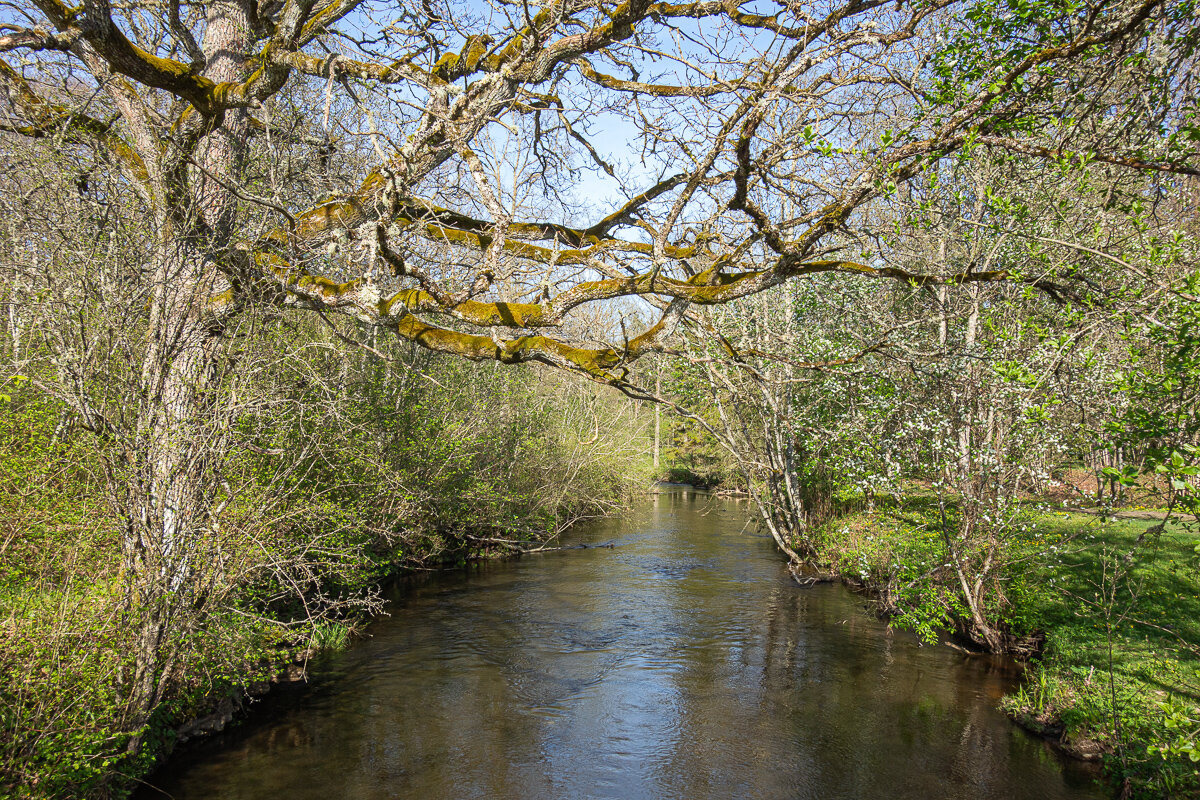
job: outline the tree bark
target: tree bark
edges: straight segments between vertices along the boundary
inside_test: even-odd
[[[225,187],[238,183],[246,161],[247,118],[243,110],[227,111],[220,125],[198,139],[193,153],[172,154],[182,168],[161,170],[167,197],[187,198],[185,207],[161,208],[158,213],[159,238],[147,335],[140,377],[140,404],[129,459],[132,467],[126,498],[126,562],[130,575],[129,605],[139,619],[130,705],[134,728],[143,726],[160,700],[174,659],[170,639],[184,621],[181,617],[191,605],[191,585],[196,545],[212,524],[211,515],[219,483],[220,464],[225,455],[219,379],[224,323],[209,311],[211,297],[226,281],[203,254],[228,244],[237,226],[237,198]],[[244,79],[244,54],[248,46],[251,9],[242,2],[222,0],[210,4],[202,48],[206,64],[203,75],[219,83]]]

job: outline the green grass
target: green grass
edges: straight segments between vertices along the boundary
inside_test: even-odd
[[[1200,796],[1198,737],[1200,721],[1200,535],[1175,521],[1159,529],[1157,521],[1103,520],[1093,515],[1047,513],[1044,506],[1028,504],[1014,516],[1006,550],[1009,564],[998,573],[998,588],[988,612],[1014,637],[1045,633],[1045,651],[1030,663],[1026,685],[1003,703],[1007,712],[1027,726],[1054,734],[1066,745],[1082,752],[1102,753],[1113,783],[1129,796],[1182,798]],[[936,500],[920,496],[845,516],[827,525],[818,538],[819,549],[831,569],[872,589],[898,625],[916,630],[927,641],[965,609],[950,571],[938,569],[946,560]]]
[[[347,649],[349,645],[353,631],[353,626],[336,622],[315,623],[309,639],[309,649],[317,651],[335,652]]]
[[[1195,649],[1200,643],[1200,574],[1197,567],[1199,537],[1178,524],[1169,524],[1161,533],[1155,532],[1156,522],[1124,520],[1099,523],[1076,516],[1047,520],[1043,525],[1057,529],[1071,542],[1055,557],[1040,565],[1036,577],[1054,588],[1030,597],[1029,613],[1059,640],[1051,650],[1056,657],[1074,666],[1107,665],[1110,637],[1116,647],[1112,665],[1118,673],[1141,680],[1167,693],[1184,691],[1188,684],[1173,684],[1163,675],[1160,654],[1177,651],[1190,654],[1187,663],[1200,668]]]
[[[1041,662],[1031,667],[1031,678],[1022,691],[1005,702],[1008,712],[1029,722],[1063,726],[1067,741],[1094,741],[1108,753],[1107,765],[1115,777],[1146,796],[1180,797],[1200,796],[1195,735],[1200,723],[1200,575],[1197,565],[1198,535],[1175,523],[1158,530],[1154,521],[1124,520],[1101,522],[1081,515],[1061,516],[1041,522],[1069,542],[1064,549],[1040,562],[1031,577],[1043,588],[1026,596],[1022,615],[1047,633],[1047,647]]]

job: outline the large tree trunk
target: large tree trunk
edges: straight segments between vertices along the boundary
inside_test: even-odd
[[[136,668],[132,702],[139,725],[159,701],[168,658],[162,652],[177,611],[188,603],[193,550],[208,524],[216,484],[214,467],[223,454],[214,424],[221,417],[214,405],[216,391],[213,385],[220,330],[204,321],[203,309],[213,278],[206,276],[200,259],[176,242],[167,242],[160,256],[159,272],[141,377],[141,400],[131,456],[132,467],[126,500],[127,518],[126,557],[130,575],[130,600],[141,621],[136,647]]]
[[[143,725],[162,698],[176,656],[171,641],[193,604],[193,572],[197,545],[211,526],[227,429],[218,372],[221,365],[223,321],[210,312],[210,299],[226,282],[203,253],[227,246],[236,227],[237,199],[226,187],[238,183],[246,161],[247,116],[242,111],[227,112],[220,126],[201,139],[193,154],[175,154],[181,165],[192,159],[196,168],[164,169],[165,197],[188,198],[188,207],[163,208],[158,215],[159,239],[147,337],[141,369],[136,429],[129,455],[131,469],[126,498],[126,555],[130,605],[139,621],[135,647],[135,670],[130,702],[134,727]],[[203,74],[217,82],[242,80],[248,39],[251,7],[235,0],[219,0],[210,4],[202,49],[206,65]]]

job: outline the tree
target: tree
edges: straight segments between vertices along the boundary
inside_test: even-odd
[[[963,148],[982,145],[1045,157],[1078,140],[1092,159],[1145,170],[1194,173],[1194,127],[1163,116],[1175,139],[1160,147],[1158,131],[1133,141],[1104,126],[1065,129],[1044,123],[1059,108],[1097,118],[1126,110],[1111,98],[1083,98],[1071,89],[1080,79],[1129,72],[1128,59],[1154,29],[1173,36],[1189,19],[1190,0],[1103,0],[1081,5],[848,1],[823,8],[776,4],[760,13],[731,2],[528,3],[497,0],[486,6],[320,0],[208,0],[188,5],[90,0],[75,8],[56,0],[4,2],[0,73],[7,97],[4,149],[29,169],[4,176],[10,205],[7,291],[43,338],[12,371],[43,359],[39,385],[68,402],[81,424],[116,443],[132,607],[143,609],[134,704],[148,714],[169,669],[157,653],[175,609],[188,602],[190,560],[221,502],[220,462],[235,442],[231,398],[241,337],[253,335],[256,315],[295,310],[348,318],[435,351],[481,360],[546,363],[633,391],[627,366],[655,350],[692,307],[725,303],[807,276],[833,272],[931,285],[1016,279],[1054,291],[1058,276],[904,268],[843,257],[868,206]],[[637,296],[657,310],[653,323],[600,343],[574,321],[589,304]],[[609,187],[616,198],[598,213],[570,186],[578,178]],[[1189,83],[1167,80],[1158,87],[1168,109]],[[627,164],[603,142],[627,137]],[[1168,67],[1190,63],[1171,52]]]

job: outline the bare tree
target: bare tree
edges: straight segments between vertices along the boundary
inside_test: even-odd
[[[656,349],[692,306],[725,303],[813,274],[837,272],[930,285],[1010,279],[1004,269],[958,273],[900,267],[844,257],[863,209],[943,158],[979,144],[1049,157],[1061,143],[1015,123],[1065,103],[1062,76],[1124,69],[1123,48],[1156,26],[1183,25],[1168,0],[1102,0],[1007,31],[995,26],[997,69],[963,69],[935,56],[962,4],[849,0],[826,6],[777,5],[769,15],[717,0],[670,4],[639,0],[615,6],[595,2],[377,3],[358,0],[208,0],[199,3],[19,0],[2,3],[0,78],[8,101],[2,126],[8,151],[24,136],[60,150],[43,162],[47,176],[70,174],[95,222],[62,229],[28,217],[14,221],[9,261],[28,267],[9,296],[54,297],[62,347],[56,380],[47,382],[87,427],[120,443],[131,603],[146,609],[139,639],[134,705],[148,713],[169,670],[157,653],[177,604],[187,602],[191,555],[221,502],[219,464],[233,441],[225,397],[252,311],[289,308],[350,317],[434,351],[508,363],[539,361],[628,389],[628,364]],[[640,296],[657,312],[649,324],[597,345],[570,323],[583,306]],[[1193,173],[1188,152],[1156,151],[1097,130],[1088,133],[1089,157],[1141,169]],[[617,198],[600,211],[571,182],[605,178]],[[124,337],[106,343],[85,326],[90,313],[102,312]],[[87,252],[70,287],[54,284],[54,268]],[[34,174],[8,176],[23,197],[45,191]],[[128,372],[124,394],[105,385],[115,358]],[[1054,276],[1019,277],[1049,287]],[[121,268],[95,265],[117,253]],[[624,156],[606,142],[626,138]]]

